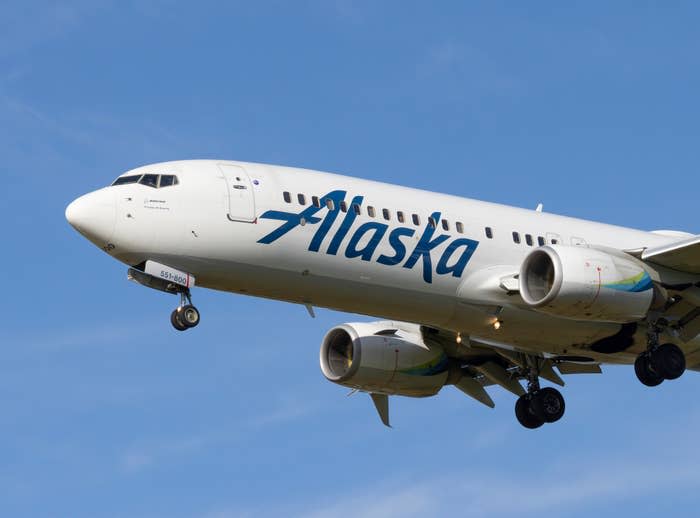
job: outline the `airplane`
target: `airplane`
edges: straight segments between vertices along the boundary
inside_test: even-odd
[[[496,385],[514,394],[516,420],[530,430],[558,421],[566,411],[562,392],[541,382],[564,386],[563,375],[601,372],[601,364],[631,364],[640,383],[652,387],[680,377],[686,369],[700,371],[700,236],[678,231],[644,231],[550,214],[538,207],[530,210],[305,169],[223,160],[184,160],[146,165],[121,174],[111,185],[81,196],[66,207],[65,218],[85,238],[128,267],[128,279],[179,297],[179,304],[170,316],[172,327],[181,332],[198,326],[201,314],[191,301],[194,286],[302,304],[313,318],[316,306],[371,316],[379,321],[341,324],[329,330],[320,346],[320,367],[329,381],[369,394],[383,424],[389,426],[389,396],[430,397],[449,384],[488,407],[495,405],[486,388]]]

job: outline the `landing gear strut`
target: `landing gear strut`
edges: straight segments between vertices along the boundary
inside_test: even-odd
[[[200,314],[196,307],[192,304],[190,292],[187,287],[180,292],[181,299],[180,304],[171,314],[170,320],[174,328],[179,331],[184,331],[198,325],[200,321]]]
[[[678,378],[684,373],[686,366],[685,356],[681,349],[673,343],[666,343],[659,345],[659,336],[663,329],[663,322],[659,323],[658,322],[650,325],[647,335],[648,339],[648,349],[637,357],[634,366],[636,375],[641,383],[651,387],[659,385],[665,380],[673,380]]]
[[[516,419],[525,427],[531,429],[539,428],[546,423],[552,423],[558,421],[563,416],[565,409],[565,402],[561,393],[557,390],[551,387],[540,388],[539,381],[539,373],[536,365],[537,359],[534,359],[534,364],[529,365],[527,369],[528,385],[528,390],[527,394],[520,396],[516,402],[515,409]]]

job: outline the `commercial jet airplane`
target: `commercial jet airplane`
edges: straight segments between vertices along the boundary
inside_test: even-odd
[[[700,236],[674,231],[642,231],[549,214],[538,209],[528,210],[321,172],[242,162],[204,160],[159,163],[127,171],[108,186],[75,199],[66,209],[66,220],[88,240],[128,267],[128,279],[181,297],[169,320],[181,332],[199,325],[200,313],[192,304],[191,291],[196,286],[303,304],[313,317],[315,306],[380,317],[383,321],[341,324],[327,332],[320,348],[320,368],[328,380],[369,394],[384,425],[389,425],[388,396],[428,397],[450,384],[486,406],[495,406],[485,388],[496,384],[516,395],[515,414],[521,425],[532,429],[561,419],[566,405],[558,389],[540,384],[540,379],[563,386],[561,375],[601,372],[600,364],[633,364],[638,380],[651,387],[700,367]]]

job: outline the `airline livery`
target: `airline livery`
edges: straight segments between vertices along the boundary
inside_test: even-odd
[[[196,286],[299,303],[313,316],[317,306],[379,317],[382,321],[338,324],[325,335],[320,348],[320,368],[328,380],[369,394],[384,425],[389,425],[388,396],[428,397],[450,384],[484,405],[495,406],[486,388],[496,384],[516,395],[515,414],[521,425],[532,429],[561,419],[566,405],[558,389],[540,384],[540,379],[563,387],[562,375],[601,372],[601,364],[633,364],[638,380],[651,387],[700,367],[700,236],[676,231],[642,231],[548,214],[541,209],[527,210],[317,171],[232,161],[198,160],[154,164],[127,171],[108,186],[75,199],[66,209],[66,219],[88,240],[128,267],[128,279],[179,297],[180,302],[169,318],[176,331],[184,331],[199,325],[200,313],[192,303],[192,288]]]

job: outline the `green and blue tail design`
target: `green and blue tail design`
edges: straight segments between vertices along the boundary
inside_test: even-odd
[[[651,289],[653,286],[653,282],[647,271],[642,271],[637,275],[614,283],[604,284],[603,287],[625,292],[636,293],[645,291]]]

